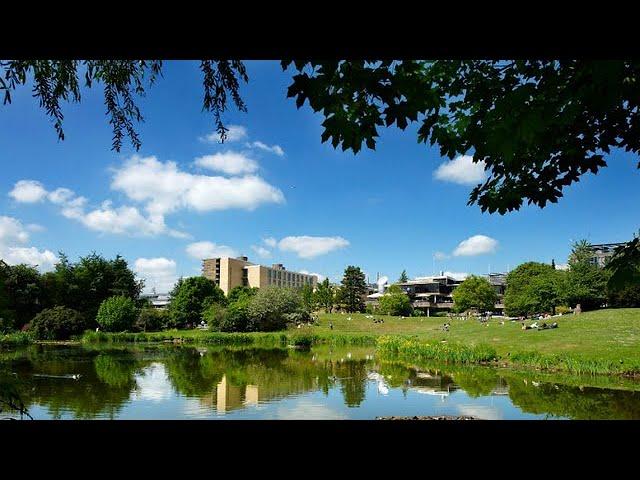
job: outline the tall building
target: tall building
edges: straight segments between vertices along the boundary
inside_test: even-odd
[[[203,275],[216,283],[227,296],[231,289],[237,286],[244,286],[262,288],[271,285],[285,287],[302,287],[308,284],[315,289],[317,282],[317,276],[286,270],[282,264],[274,264],[270,267],[252,263],[248,261],[248,257],[244,256],[238,258],[224,257],[203,260]]]

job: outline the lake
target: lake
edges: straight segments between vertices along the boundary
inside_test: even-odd
[[[37,345],[0,351],[0,400],[11,391],[20,398],[34,419],[374,419],[379,416],[468,415],[483,419],[640,419],[640,381],[615,377],[557,375],[500,368],[429,365],[412,365],[377,357],[374,348],[317,346],[310,350],[160,345],[147,344],[142,346],[107,346]],[[19,414],[1,405],[0,417],[20,418]]]

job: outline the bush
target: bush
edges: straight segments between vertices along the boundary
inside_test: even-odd
[[[403,292],[391,291],[393,292],[384,294],[379,300],[379,313],[396,316],[410,316],[413,310],[409,297]]]
[[[556,314],[565,314],[571,312],[571,310],[568,306],[562,305],[556,307]]]
[[[0,335],[9,333],[14,331],[15,327],[14,321],[13,317],[10,312],[4,312],[0,311]]]
[[[312,318],[310,313],[307,309],[302,309],[292,313],[284,314],[287,323],[292,325],[296,325],[304,323],[308,323],[312,322]]]
[[[222,290],[212,281],[204,277],[199,276],[182,279],[178,282],[171,293],[171,302],[169,309],[173,327],[183,328],[188,325],[195,326],[201,322],[203,310],[213,303],[225,304],[227,300]]]
[[[209,307],[204,310],[203,315],[203,320],[208,324],[209,330],[214,331],[220,331],[221,326],[224,322],[227,315],[227,309],[222,305],[218,303],[212,303]]]
[[[252,331],[273,331],[285,329],[288,319],[286,314],[292,314],[303,310],[302,299],[298,291],[290,288],[274,287],[267,287],[259,290],[257,294],[250,300],[249,307],[249,329]]]
[[[141,309],[135,322],[134,329],[138,331],[159,331],[167,327],[169,320],[169,316],[167,310],[159,309],[151,307],[146,307]]]
[[[220,319],[219,328],[221,332],[246,332],[249,328],[249,299],[245,298],[235,302],[228,307],[226,311],[226,315]]]
[[[96,321],[101,328],[108,332],[117,332],[131,330],[138,315],[136,304],[131,298],[122,296],[113,296],[103,301],[98,310]]]
[[[73,335],[80,334],[84,331],[87,325],[85,320],[79,312],[62,306],[55,307],[43,310],[32,319],[29,330],[36,339],[45,340],[67,340]]]

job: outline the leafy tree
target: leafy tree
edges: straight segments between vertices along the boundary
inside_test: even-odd
[[[136,150],[140,149],[141,141],[135,129],[134,123],[143,121],[142,113],[136,103],[136,97],[144,97],[147,88],[151,87],[162,72],[162,61],[158,60],[10,60],[0,62],[0,91],[4,91],[4,104],[11,103],[11,94],[17,87],[25,85],[29,79],[33,85],[34,95],[50,117],[60,140],[65,138],[62,126],[63,117],[61,101],[81,102],[81,77],[85,78],[83,87],[90,88],[95,84],[102,84],[104,89],[104,99],[110,124],[113,130],[113,150],[120,151],[124,137],[128,137]],[[204,97],[203,109],[213,114],[217,130],[223,141],[228,130],[224,126],[220,115],[227,109],[227,95],[231,96],[234,104],[241,111],[246,111],[246,107],[239,94],[239,81],[248,81],[244,64],[236,60],[201,60],[200,67],[203,74]]]
[[[255,295],[259,289],[256,287],[240,286],[236,286],[230,290],[227,296],[228,304],[233,303],[237,301],[242,297],[251,297]]]
[[[518,266],[507,275],[506,281],[507,285],[504,297],[505,313],[511,316],[527,316],[547,312],[553,312],[555,307],[562,302],[564,285],[564,272],[553,269],[550,265],[536,262],[527,262]]]
[[[206,322],[208,326],[211,331],[219,331],[222,324],[223,324],[227,314],[227,310],[226,307],[218,303],[213,303],[203,310],[202,319]],[[232,304],[239,302],[245,301],[245,299],[249,297],[241,296],[234,302]]]
[[[213,303],[218,303],[225,304],[226,300],[224,293],[213,281],[201,276],[180,279],[171,294],[171,302],[169,306],[169,312],[173,326],[182,328],[189,324],[194,325],[198,323],[202,320],[202,312],[204,307]]]
[[[0,334],[9,333],[14,327],[14,313],[10,308],[10,301],[7,290],[5,287],[9,272],[10,267],[0,259]]]
[[[244,332],[249,331],[251,327],[250,322],[250,304],[252,300],[250,297],[245,296],[240,298],[235,302],[231,303],[227,308],[225,315],[219,319],[219,330],[225,332]]]
[[[398,280],[398,283],[404,283],[408,281],[408,276],[406,272],[406,270],[403,270]]]
[[[374,150],[379,128],[395,126],[403,130],[411,123],[419,122],[418,141],[438,145],[443,156],[471,155],[474,162],[483,162],[490,177],[471,191],[469,204],[477,203],[483,211],[504,213],[519,209],[524,201],[541,207],[562,197],[564,188],[578,181],[582,175],[597,172],[607,165],[604,157],[613,147],[640,153],[640,62],[633,60],[397,60],[287,60],[282,61],[282,68],[297,71],[286,95],[294,98],[298,109],[308,100],[310,108],[324,116],[321,140],[357,153],[364,144]],[[123,137],[128,136],[136,150],[142,145],[133,125],[143,119],[135,100],[161,75],[163,64],[157,60],[0,60],[0,90],[4,91],[4,103],[10,103],[12,91],[30,82],[35,96],[52,120],[59,138],[63,139],[61,100],[79,102],[81,98],[81,75],[88,89],[95,83],[102,84],[109,122],[113,130],[113,150],[120,151]],[[227,107],[229,95],[239,111],[247,111],[239,92],[240,83],[249,81],[243,62],[235,60],[204,60],[200,63],[204,89],[203,109],[212,113],[222,142],[227,134],[221,118]],[[620,251],[622,258],[640,259],[638,243]],[[624,266],[624,262],[615,262],[612,267]]]
[[[607,289],[608,271],[600,268],[591,262],[592,254],[589,244],[585,239],[574,243],[573,248],[568,261],[569,265],[569,269],[566,274],[566,278],[564,296],[565,300],[569,305],[574,307],[579,303],[584,311],[600,307],[606,301]]]
[[[137,300],[144,285],[142,281],[137,281],[134,274],[129,268],[126,261],[119,255],[112,260],[108,260],[95,252],[79,259],[74,265],[68,262],[58,264],[55,269],[57,289],[62,298],[56,300],[61,304],[78,310],[89,320],[94,319],[100,306],[104,300],[113,296],[125,296],[133,300]]]
[[[498,300],[498,296],[494,288],[488,280],[482,277],[471,275],[464,280],[461,284],[456,287],[452,294],[454,302],[454,309],[459,312],[463,312],[472,309],[476,309],[482,312],[493,310]]]
[[[19,329],[30,321],[36,314],[42,310],[44,294],[42,287],[42,282],[40,273],[33,267],[22,264],[8,267],[5,271],[4,285],[4,289],[8,298],[8,310],[12,311],[15,321],[15,328]]]
[[[311,285],[305,284],[300,290],[300,294],[302,301],[303,307],[309,312],[315,310],[316,300],[314,294],[314,290]]]
[[[73,335],[80,334],[86,329],[87,325],[86,321],[80,313],[74,310],[61,306],[57,306],[52,308],[42,310],[33,319],[30,324],[29,330],[37,339],[44,340],[67,340]]]
[[[157,331],[161,330],[167,326],[169,322],[169,315],[167,310],[163,309],[155,308],[151,306],[147,306],[140,309],[139,313],[134,325],[136,330],[145,332],[148,331]]]
[[[300,294],[296,289],[271,286],[260,289],[256,295],[251,300],[249,306],[249,317],[250,321],[249,328],[252,331],[273,331],[285,329],[288,319],[287,314],[292,314],[304,310],[302,299]]]
[[[348,312],[363,312],[365,307],[364,301],[367,291],[367,287],[364,274],[359,267],[352,266],[348,266],[345,271],[341,286],[340,295],[340,299]]]
[[[364,142],[368,148],[375,148],[379,128],[394,125],[403,130],[412,122],[419,122],[418,141],[439,144],[441,155],[451,157],[472,153],[474,162],[484,162],[490,177],[471,192],[470,203],[478,203],[483,211],[503,213],[519,209],[524,200],[542,207],[561,198],[563,188],[579,180],[581,175],[607,166],[603,158],[614,146],[638,153],[640,149],[640,83],[640,61],[561,60],[512,60],[363,61],[295,61],[285,60],[282,67],[292,66],[298,71],[288,91],[300,108],[308,99],[310,107],[324,116],[322,141],[330,140],[333,146],[358,152]]]
[[[407,294],[402,291],[398,288],[398,290],[394,289],[392,285],[383,296],[379,298],[379,312],[383,314],[399,316],[398,315],[410,316],[413,310],[410,299]]]
[[[131,298],[124,296],[113,296],[103,301],[100,306],[96,317],[96,321],[101,328],[108,332],[119,332],[131,330],[138,316],[138,310],[135,303]]]
[[[324,308],[326,313],[331,313],[332,310],[335,303],[335,293],[333,287],[331,286],[328,278],[326,278],[318,284],[315,293],[314,291],[315,303],[317,304],[322,308]]]

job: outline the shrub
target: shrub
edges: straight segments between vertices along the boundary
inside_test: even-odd
[[[169,316],[167,310],[159,309],[151,307],[148,307],[141,309],[135,322],[134,328],[139,331],[158,331],[166,328],[169,321]]]
[[[383,314],[398,316],[402,315],[407,316],[411,315],[413,309],[409,297],[404,292],[392,291],[391,293],[387,293],[379,298],[379,312]]]
[[[4,312],[0,311],[0,335],[9,333],[14,331],[14,320],[12,315],[7,311]]]
[[[559,314],[565,314],[571,312],[571,310],[568,306],[562,305],[556,307],[556,313]]]
[[[295,290],[290,288],[274,287],[267,287],[259,290],[257,294],[250,300],[249,307],[249,329],[252,331],[270,331],[281,330],[285,328],[288,320],[287,315],[303,311],[302,299],[299,293]]]
[[[45,340],[68,340],[72,335],[81,334],[85,329],[87,324],[83,316],[77,311],[60,306],[55,307],[43,310],[32,319],[29,330],[36,339]]]
[[[220,331],[221,327],[225,320],[227,313],[227,309],[222,305],[218,303],[212,303],[209,307],[204,310],[202,316],[204,321],[208,324],[209,330],[214,331]]]
[[[98,310],[96,320],[101,328],[108,332],[118,332],[132,329],[138,313],[135,302],[131,298],[122,296],[113,296],[103,301]]]
[[[200,323],[204,309],[213,303],[225,304],[227,300],[222,290],[212,281],[204,277],[198,276],[180,280],[176,285],[171,293],[171,302],[169,309],[172,325],[179,328]]]
[[[311,315],[309,311],[305,309],[300,310],[295,312],[284,314],[285,319],[288,324],[296,325],[304,323],[308,323],[312,321]]]
[[[249,328],[249,298],[244,298],[232,304],[227,308],[226,315],[220,319],[219,328],[221,332],[246,332]]]

